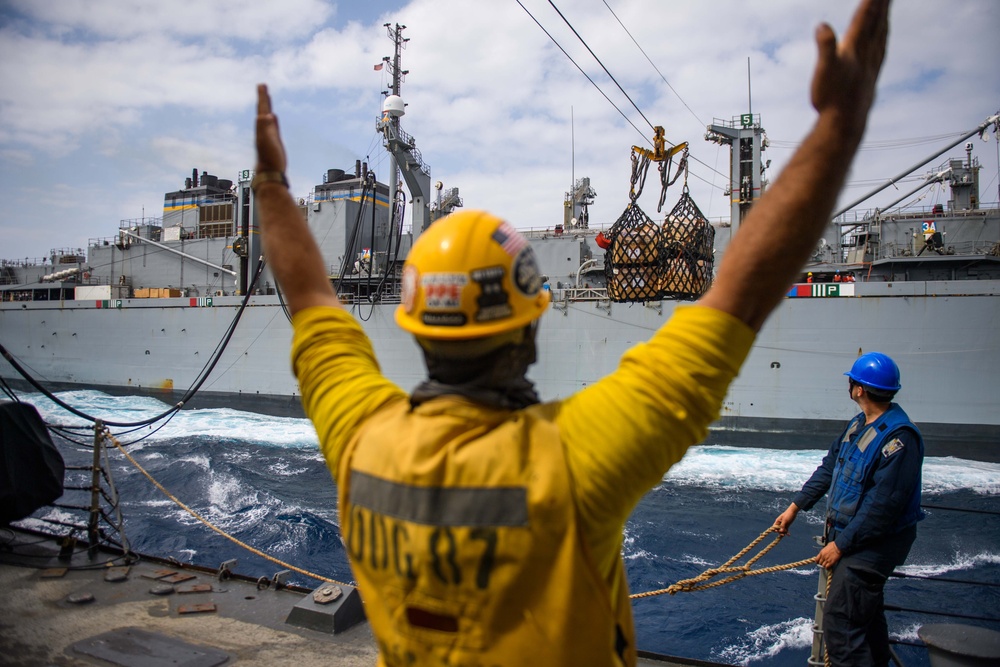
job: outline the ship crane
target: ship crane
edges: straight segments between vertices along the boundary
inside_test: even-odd
[[[460,195],[457,187],[445,189],[443,182],[437,181],[433,187],[437,192],[437,198],[435,203],[432,207],[432,221],[440,218],[451,213],[456,208],[464,206],[464,202]]]
[[[563,224],[565,229],[589,229],[589,206],[593,204],[597,193],[595,189],[591,187],[590,177],[584,177],[575,181],[573,189],[564,195],[564,215]]]
[[[424,162],[420,153],[416,148],[414,139],[399,127],[399,117],[404,114],[402,98],[397,95],[390,95],[384,100],[382,118],[378,121],[377,126],[384,136],[384,144],[394,158],[391,166],[390,193],[395,193],[397,165],[410,194],[414,234],[418,233],[426,229],[431,222],[427,204],[430,187],[430,167]]]

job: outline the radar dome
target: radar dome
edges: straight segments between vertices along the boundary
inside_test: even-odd
[[[383,113],[386,113],[394,117],[398,117],[405,114],[405,105],[401,97],[397,95],[388,95],[383,102]]]

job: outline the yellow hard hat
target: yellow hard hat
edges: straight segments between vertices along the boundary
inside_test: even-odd
[[[549,291],[545,290],[534,252],[526,239],[506,221],[483,211],[469,210],[451,214],[433,223],[415,242],[404,265],[402,280],[402,302],[395,312],[396,322],[401,328],[420,337],[442,340],[465,340],[487,337],[517,329],[540,317],[550,301]]]

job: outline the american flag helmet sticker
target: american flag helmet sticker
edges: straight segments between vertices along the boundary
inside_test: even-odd
[[[514,257],[523,249],[528,246],[528,240],[507,222],[502,222],[491,236],[492,239],[498,243],[509,256]]]

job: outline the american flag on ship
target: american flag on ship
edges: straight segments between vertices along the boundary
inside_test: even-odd
[[[508,222],[503,222],[493,234],[491,238],[502,246],[505,252],[512,257],[517,255],[520,251],[528,245],[527,240],[514,228]]]

